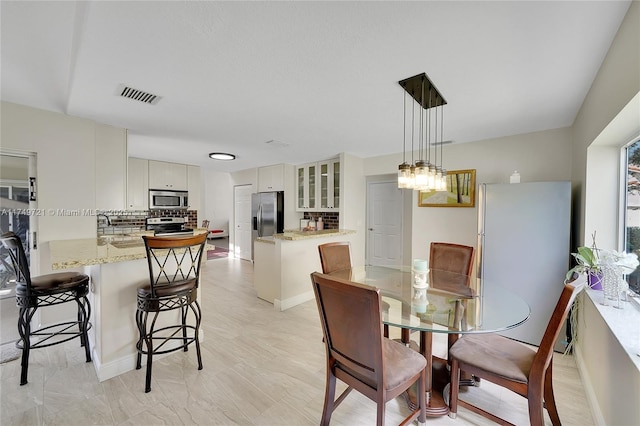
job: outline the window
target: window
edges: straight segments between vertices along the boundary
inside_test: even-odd
[[[624,206],[626,213],[624,219],[624,225],[625,251],[635,253],[640,257],[640,139],[626,146],[626,163],[623,170],[626,170],[626,198],[624,201]],[[629,274],[627,278],[631,289],[637,293],[640,293],[640,266],[633,273]]]

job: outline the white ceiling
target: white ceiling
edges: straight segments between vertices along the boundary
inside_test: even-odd
[[[402,151],[403,90],[396,82],[425,71],[446,99],[444,139],[462,143],[571,125],[628,8],[630,1],[366,2],[157,2],[147,1],[125,2],[1,2],[1,100],[88,118],[129,130],[129,155],[194,164],[224,172],[283,162],[295,164],[326,159],[344,151],[365,158]],[[163,97],[155,106],[116,96],[122,84]],[[206,157],[212,150],[237,153],[236,162],[215,162]]]

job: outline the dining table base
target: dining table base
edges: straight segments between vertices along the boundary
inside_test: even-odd
[[[449,381],[449,372],[446,361],[433,360],[431,343],[432,339],[431,333],[421,332],[420,345],[409,339],[409,333],[403,329],[401,342],[424,355],[427,361],[427,382],[426,386],[427,392],[427,400],[426,415],[429,417],[439,417],[446,416],[449,412],[449,408],[443,397],[442,392]],[[411,387],[406,394],[406,400],[409,408],[413,410],[417,408],[417,397],[415,387]]]

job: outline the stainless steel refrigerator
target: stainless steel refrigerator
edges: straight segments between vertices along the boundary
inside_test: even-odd
[[[564,278],[569,266],[570,248],[571,182],[533,182],[514,184],[480,184],[479,189],[478,250],[477,254],[478,274],[481,279],[481,286],[499,285],[516,293],[528,303],[531,309],[531,316],[522,326],[500,333],[508,337],[538,346],[562,290]],[[558,352],[565,350],[566,332],[562,331],[555,348]]]
[[[276,233],[282,233],[284,228],[284,191],[278,191],[276,192],[263,192],[252,194],[252,261],[254,252],[253,248],[255,239],[259,237],[271,236]]]

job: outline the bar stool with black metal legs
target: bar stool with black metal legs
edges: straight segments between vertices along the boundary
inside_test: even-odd
[[[87,275],[76,272],[67,272],[47,274],[35,277],[31,277],[28,261],[20,238],[11,231],[2,235],[0,239],[3,245],[9,252],[16,274],[16,303],[19,309],[18,330],[21,338],[15,343],[17,347],[22,349],[20,385],[28,384],[27,378],[30,350],[56,345],[70,340],[79,337],[81,344],[85,348],[86,362],[91,362],[90,346],[87,332],[91,326],[90,322],[91,308],[87,296],[89,289],[89,279]],[[32,331],[31,322],[38,308],[75,301],[77,305],[77,320],[52,324]]]
[[[153,355],[168,353],[182,349],[186,352],[190,343],[195,343],[199,370],[203,369],[198,335],[201,321],[201,311],[197,298],[201,261],[207,235],[203,233],[195,236],[156,237],[144,236],[150,277],[149,282],[138,288],[136,320],[139,332],[139,338],[136,346],[138,351],[136,369],[142,368],[142,355],[146,355],[146,375],[145,392],[150,392]],[[158,326],[158,316],[160,312],[165,312],[177,310],[174,323],[166,322],[172,318],[165,318]],[[192,322],[187,322],[190,310],[195,318]],[[153,313],[153,319],[149,321],[149,313]],[[168,313],[162,316],[171,316]]]

